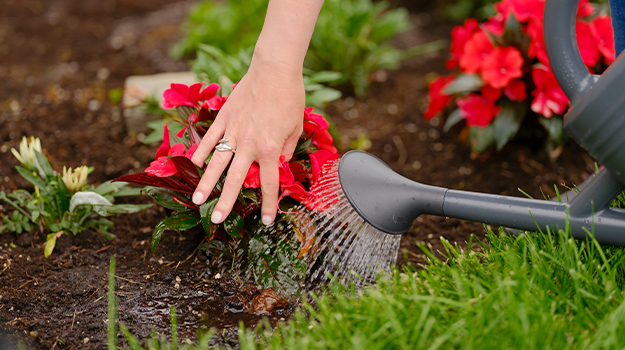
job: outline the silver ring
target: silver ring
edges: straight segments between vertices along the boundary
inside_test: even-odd
[[[231,151],[229,152],[235,153],[236,150],[229,146],[227,143],[229,140],[225,137],[219,141],[217,146],[214,148],[218,151],[223,152]]]

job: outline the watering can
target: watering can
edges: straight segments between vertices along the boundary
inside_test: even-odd
[[[379,159],[365,152],[353,151],[347,153],[342,157],[339,167],[339,180],[348,200],[360,216],[377,229],[390,234],[401,234],[410,229],[414,220],[421,214],[427,214],[474,221],[527,231],[570,228],[573,237],[583,240],[591,231],[600,243],[625,246],[625,209],[610,208],[610,203],[625,189],[625,60],[621,54],[601,77],[589,73],[580,56],[575,39],[575,24],[578,0],[547,0],[544,13],[544,31],[546,48],[552,69],[561,87],[571,101],[571,106],[565,118],[564,127],[571,137],[605,167],[597,174],[580,186],[581,191],[567,193],[568,202],[557,202],[453,190],[417,183],[394,172]]]

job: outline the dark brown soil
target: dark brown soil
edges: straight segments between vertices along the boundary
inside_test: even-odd
[[[64,165],[74,167],[86,164],[95,167],[89,181],[97,183],[145,168],[152,159],[156,146],[145,146],[126,130],[121,109],[111,104],[106,96],[111,88],[121,88],[126,76],[186,69],[185,63],[169,61],[165,50],[179,35],[177,28],[187,1],[0,0],[0,190],[8,191],[29,186],[13,169],[17,163],[9,149],[17,147],[22,136],[37,135],[57,172]],[[62,236],[51,258],[42,258],[46,232],[37,231],[20,235],[0,234],[0,338],[20,339],[33,348],[49,349],[106,348],[106,288],[109,258],[117,256],[117,295],[120,300],[120,319],[137,335],[144,336],[154,327],[162,335],[169,334],[169,305],[177,306],[181,339],[194,339],[197,328],[215,327],[220,331],[214,342],[235,344],[239,320],[252,327],[261,319],[245,312],[244,306],[258,290],[225,274],[213,263],[197,257],[195,250],[205,235],[201,232],[167,233],[153,257],[148,246],[153,226],[167,214],[156,206],[138,215],[113,217],[117,239],[109,241],[88,230],[75,237]],[[458,142],[461,128],[454,128],[450,134],[441,133],[442,120],[423,121],[422,113],[426,100],[426,83],[434,73],[444,73],[445,52],[408,60],[399,71],[375,74],[375,82],[364,98],[345,98],[331,105],[327,111],[343,133],[342,146],[363,135],[373,143],[369,151],[409,178],[428,184],[458,189],[520,196],[519,187],[535,197],[541,197],[540,189],[553,196],[553,184],[579,184],[594,169],[594,161],[580,148],[569,144],[554,162],[542,150],[540,141],[508,144],[503,151],[472,159],[468,147]],[[452,219],[423,216],[416,221],[414,228],[403,236],[398,264],[425,262],[415,243],[424,242],[435,250],[442,249],[440,237],[463,244],[471,234],[484,238],[483,225]],[[448,37],[452,25],[437,23],[420,6],[412,8],[413,30],[399,37],[396,44],[403,47]],[[295,303],[270,315],[272,322],[291,316]]]

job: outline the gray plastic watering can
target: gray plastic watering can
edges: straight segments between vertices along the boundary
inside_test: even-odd
[[[453,190],[421,184],[408,179],[394,172],[378,158],[364,152],[356,151],[349,152],[342,157],[339,167],[339,178],[346,196],[356,211],[368,222],[379,230],[392,234],[400,234],[410,229],[414,220],[421,214],[428,214],[475,221],[527,231],[550,228],[565,228],[568,223],[574,237],[580,239],[585,238],[588,232],[593,232],[598,242],[625,246],[625,210],[610,208],[610,203],[625,189],[625,59],[620,56],[602,76],[591,75],[582,61],[575,40],[575,24],[578,0],[547,0],[544,15],[545,42],[549,59],[556,78],[571,101],[571,107],[565,118],[564,127],[573,138],[605,167],[601,172],[585,183],[580,193],[568,192],[568,202],[555,202]]]

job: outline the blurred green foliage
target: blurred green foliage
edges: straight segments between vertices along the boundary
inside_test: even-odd
[[[426,52],[441,49],[441,44],[419,46],[405,51],[400,50],[388,44],[397,34],[409,29],[408,12],[404,9],[390,9],[386,1],[374,2],[370,0],[326,0],[318,19],[304,64],[311,76],[316,72],[332,71],[339,72],[342,76],[323,83],[362,96],[369,83],[369,74],[381,69],[396,69],[403,59]],[[170,53],[177,58],[189,55],[198,50],[194,67],[196,71],[200,70],[210,76],[215,74],[211,70],[221,71],[232,80],[231,76],[241,76],[247,69],[257,37],[261,31],[268,0],[247,0],[244,6],[241,0],[229,0],[221,2],[211,0],[199,3],[191,12],[184,26],[185,38],[174,47]],[[332,93],[325,90],[322,94],[326,100]]]

